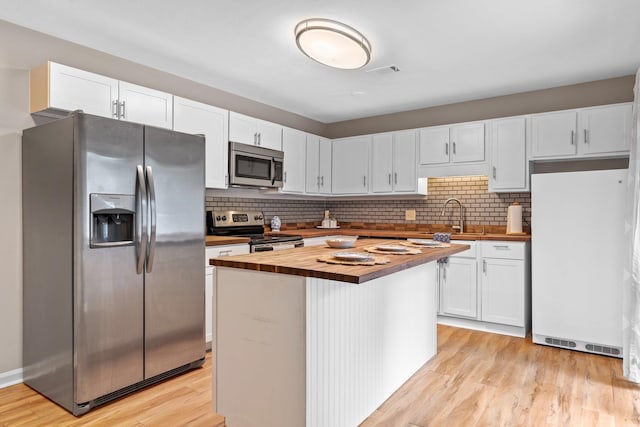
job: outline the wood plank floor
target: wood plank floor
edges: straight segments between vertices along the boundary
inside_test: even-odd
[[[640,426],[640,387],[623,379],[621,372],[621,360],[532,344],[530,338],[522,339],[444,326],[438,326],[438,355],[420,370],[363,423],[361,427],[496,426]],[[211,410],[211,361],[209,352],[204,367],[145,389],[94,410],[78,419],[22,384],[0,390],[0,426],[197,426],[224,427],[224,418]]]

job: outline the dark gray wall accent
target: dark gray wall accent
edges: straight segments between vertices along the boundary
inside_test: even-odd
[[[334,138],[432,126],[519,115],[633,101],[634,75],[621,77],[547,89],[502,96],[402,112],[332,123],[328,127],[326,137]]]

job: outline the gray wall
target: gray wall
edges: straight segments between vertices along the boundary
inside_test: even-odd
[[[329,125],[326,137],[333,138],[374,133],[472,121],[558,110],[633,101],[634,75],[580,84],[484,99],[397,113],[333,123]]]
[[[0,21],[0,127],[0,198],[2,205],[0,212],[0,349],[0,380],[4,373],[21,368],[22,325],[21,320],[22,271],[21,238],[21,159],[20,136],[22,129],[32,126],[33,122],[28,112],[28,70],[48,60],[55,61],[215,105],[325,136],[338,136],[391,130],[498,116],[631,100],[633,83],[631,78],[625,78],[530,93],[477,101],[361,120],[325,125],[292,113],[277,109],[178,77],[142,66],[99,52]],[[503,105],[504,100],[511,100],[507,105]]]

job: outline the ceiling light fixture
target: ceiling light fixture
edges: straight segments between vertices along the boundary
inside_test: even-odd
[[[316,61],[328,66],[344,69],[355,69],[363,67],[370,61],[371,53],[371,46],[366,37],[352,27],[333,20],[317,18],[304,20],[297,24],[294,31],[298,48],[306,55]]]

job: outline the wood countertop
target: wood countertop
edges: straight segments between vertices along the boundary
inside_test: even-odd
[[[206,246],[217,246],[235,244],[248,244],[250,241],[250,239],[246,237],[222,236],[206,236],[205,239]]]
[[[354,248],[346,249],[337,249],[324,246],[313,246],[286,250],[255,253],[210,259],[209,263],[214,266],[235,268],[326,279],[358,284],[429,262],[469,249],[470,245],[462,244],[453,244],[448,248],[422,248],[422,253],[415,255],[385,255],[391,261],[387,264],[370,266],[330,264],[317,261],[318,257],[340,251],[356,251],[361,248],[378,244],[388,244],[389,240],[377,239],[357,239]]]
[[[433,237],[433,233],[429,232],[413,231],[381,230],[348,228],[330,229],[307,229],[288,229],[279,233],[271,232],[272,235],[299,235],[304,238],[308,238],[338,235],[346,235],[364,237],[370,237],[406,239],[410,238],[429,239]],[[531,234],[514,235],[497,233],[451,233],[451,240],[483,240],[506,241],[521,241],[525,242],[531,240]]]

